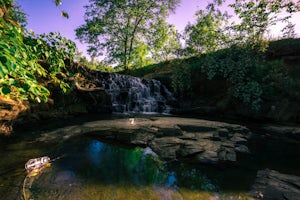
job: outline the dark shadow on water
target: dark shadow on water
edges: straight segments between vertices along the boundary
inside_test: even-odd
[[[25,135],[3,139],[0,138],[0,195],[1,199],[20,199],[22,183],[25,175],[24,164],[30,158],[48,155],[52,158],[63,155],[65,156],[54,162],[50,168],[46,170],[43,174],[35,179],[31,189],[36,196],[48,193],[47,188],[56,187],[50,191],[60,193],[60,189],[67,195],[66,191],[81,191],[82,188],[88,185],[94,186],[105,185],[120,185],[125,188],[129,186],[138,187],[161,187],[170,188],[175,190],[186,189],[193,191],[204,191],[221,193],[226,192],[246,192],[250,190],[256,176],[257,171],[263,169],[267,168],[279,171],[281,173],[291,174],[300,176],[300,149],[298,143],[291,143],[278,140],[272,140],[257,136],[250,140],[248,146],[252,154],[238,154],[237,163],[226,163],[218,165],[191,164],[175,162],[169,163],[162,162],[150,149],[146,149],[130,147],[122,147],[112,144],[104,143],[86,136],[82,136],[71,139],[63,143],[55,145],[41,145],[30,141],[34,138],[34,134],[40,134],[39,130],[34,129],[35,132],[26,137]],[[53,126],[41,127],[40,130],[51,129],[58,128]],[[79,119],[77,123],[87,122],[84,119]],[[60,123],[57,127],[63,127],[63,122]]]

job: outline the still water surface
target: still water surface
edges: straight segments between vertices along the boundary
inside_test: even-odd
[[[32,131],[21,136],[8,138],[0,138],[0,200],[7,200],[22,199],[25,190],[27,199],[34,199],[51,200],[55,199],[76,200],[94,199],[105,200],[132,200],[146,200],[151,199],[156,200],[176,200],[182,199],[186,200],[205,199],[213,200],[222,199],[250,199],[247,194],[250,189],[258,170],[268,168],[291,174],[300,175],[300,156],[299,144],[265,140],[260,138],[250,141],[249,147],[252,153],[248,155],[239,155],[237,164],[213,166],[209,165],[194,165],[179,163],[166,163],[160,160],[151,149],[121,147],[111,144],[104,143],[95,139],[83,136],[78,137],[61,144],[41,144],[34,141],[34,135],[38,135],[40,131]],[[26,180],[23,192],[23,185],[26,174],[24,165],[29,159],[46,155],[54,158],[61,156],[63,157],[52,163],[51,167],[45,169],[37,176]]]

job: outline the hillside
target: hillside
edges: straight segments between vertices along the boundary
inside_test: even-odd
[[[265,120],[270,120],[300,123],[300,92],[300,39],[284,39],[270,42],[267,50],[263,53],[257,54],[246,49],[242,49],[235,47],[218,51],[209,55],[205,55],[183,59],[172,60],[152,65],[133,71],[132,75],[141,77],[158,79],[165,84],[176,94],[179,101],[175,113],[183,113],[196,114],[204,116],[246,118]]]

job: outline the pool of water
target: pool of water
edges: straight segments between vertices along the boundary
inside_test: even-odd
[[[35,142],[34,138],[40,131],[32,131],[20,136],[8,138],[0,138],[0,200],[22,199],[25,193],[26,199],[41,199],[45,200],[62,199],[83,200],[87,199],[116,200],[132,199],[137,200],[145,199],[162,200],[172,200],[182,199],[186,200],[205,199],[211,200],[224,199],[251,199],[247,195],[255,178],[257,170],[268,168],[285,173],[300,175],[300,151],[297,143],[286,143],[279,141],[265,140],[261,138],[256,138],[249,142],[249,147],[252,153],[248,155],[238,155],[238,162],[234,164],[219,165],[215,166],[198,164],[194,165],[176,162],[166,163],[160,160],[150,148],[130,147],[118,146],[102,142],[86,136],[77,137],[60,144],[42,144]],[[51,166],[42,170],[40,174],[34,177],[25,179],[26,173],[24,165],[29,159],[46,155],[53,158],[62,157],[53,162]]]

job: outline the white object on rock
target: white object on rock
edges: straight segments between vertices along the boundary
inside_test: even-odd
[[[43,156],[45,157],[41,157],[28,160],[26,164],[25,163],[25,168],[27,171],[28,172],[32,171],[32,170],[40,168],[46,164],[50,162],[50,158],[47,156]]]
[[[129,118],[130,123],[131,125],[135,125],[135,118]]]

